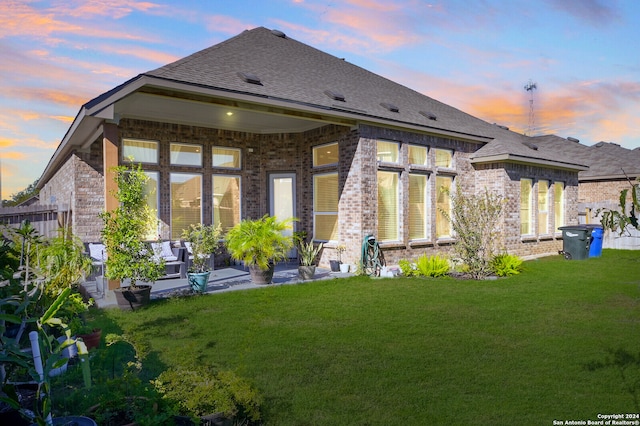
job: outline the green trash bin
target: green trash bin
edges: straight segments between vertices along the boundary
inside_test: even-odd
[[[558,228],[562,231],[563,241],[563,250],[558,253],[564,256],[566,260],[581,260],[589,258],[589,253],[591,234],[591,229],[583,225],[576,225],[572,226],[565,226]]]

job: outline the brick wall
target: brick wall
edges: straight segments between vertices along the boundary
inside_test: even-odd
[[[203,194],[211,194],[211,175],[218,173],[240,175],[242,180],[242,218],[258,218],[269,211],[268,178],[270,173],[296,173],[296,229],[313,233],[313,174],[338,171],[340,196],[338,242],[347,246],[343,262],[359,263],[364,236],[371,234],[377,237],[377,175],[376,144],[378,139],[400,141],[401,162],[393,168],[400,174],[401,212],[408,212],[408,178],[413,169],[408,164],[408,144],[429,146],[430,165],[420,171],[427,174],[432,200],[435,193],[435,177],[442,173],[451,176],[464,193],[471,193],[488,189],[504,195],[508,202],[503,223],[506,250],[521,256],[556,252],[562,242],[554,235],[523,240],[520,236],[519,207],[520,177],[531,178],[565,182],[566,223],[577,222],[577,173],[514,164],[471,165],[469,157],[480,145],[470,142],[360,124],[356,130],[333,124],[307,132],[291,134],[286,133],[263,135],[166,123],[158,123],[124,118],[119,125],[119,138],[135,138],[159,141],[159,163],[144,165],[146,170],[159,172],[160,201],[159,216],[165,230],[162,237],[167,239],[170,220],[170,172],[202,173]],[[85,241],[94,241],[100,238],[101,221],[97,218],[104,206],[102,157],[102,144],[100,139],[92,145],[90,152],[75,153],[42,190],[42,202],[49,202],[50,198],[74,197],[74,231]],[[436,210],[430,208],[430,239],[416,242],[408,240],[408,225],[401,214],[399,241],[382,245],[387,264],[396,264],[401,259],[411,259],[423,254],[445,254],[451,252],[452,240],[439,241],[435,239]],[[203,145],[203,167],[170,166],[170,145],[171,141]],[[211,168],[211,146],[232,147],[242,149],[242,170],[225,172]],[[339,142],[340,164],[314,170],[312,166],[312,150],[315,145]],[[454,150],[454,169],[444,170],[434,167],[434,147]],[[326,266],[330,260],[337,258],[334,245],[328,244],[322,255],[321,265]],[[203,205],[203,222],[210,223],[212,219],[212,203],[205,198]]]

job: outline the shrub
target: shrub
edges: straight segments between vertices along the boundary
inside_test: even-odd
[[[517,275],[522,271],[523,267],[523,261],[517,256],[508,254],[504,253],[506,254],[501,254],[494,257],[491,262],[491,269],[496,275],[501,277],[508,276]]]
[[[456,242],[453,248],[455,254],[468,268],[468,273],[475,279],[481,279],[491,273],[490,263],[499,240],[501,216],[505,202],[504,198],[485,189],[483,194],[465,194],[459,185],[454,192],[450,193],[451,199],[451,212],[440,210],[443,216],[450,221],[455,234]]]
[[[195,368],[182,368],[178,367],[163,371],[153,383],[156,388],[166,399],[176,403],[180,412],[191,417],[200,417],[211,414],[222,413],[228,418],[245,419],[255,421],[260,419],[260,407],[262,399],[258,392],[245,380],[239,377],[235,373],[228,371],[212,373],[210,368],[201,367]]]
[[[450,269],[449,261],[446,259],[439,256],[428,256],[425,253],[416,260],[414,275],[418,276],[437,277],[446,276]]]
[[[413,276],[415,272],[414,265],[409,261],[405,259],[403,259],[398,262],[398,264],[401,270],[402,275],[403,275],[407,277]]]

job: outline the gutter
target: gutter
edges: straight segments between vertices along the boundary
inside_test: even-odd
[[[473,158],[469,161],[473,164],[478,164],[502,162],[520,164],[537,165],[549,167],[558,169],[584,171],[590,168],[587,166],[578,164],[559,161],[541,159],[511,154],[499,154],[496,155],[478,158]]]

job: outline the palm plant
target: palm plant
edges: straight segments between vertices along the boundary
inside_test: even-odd
[[[279,221],[273,216],[266,215],[256,220],[243,220],[228,231],[226,238],[227,250],[233,259],[241,261],[253,271],[257,268],[263,271],[269,271],[274,263],[286,259],[293,244],[291,236],[287,236],[283,232],[291,228],[291,222],[296,219],[291,218]],[[271,276],[265,279],[270,282]]]

